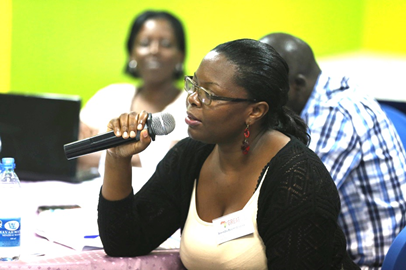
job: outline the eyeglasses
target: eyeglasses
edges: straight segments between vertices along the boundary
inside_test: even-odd
[[[256,102],[256,100],[254,99],[250,99],[232,98],[219,96],[215,95],[209,91],[200,86],[196,85],[192,78],[194,78],[191,76],[185,76],[184,80],[185,82],[184,90],[190,95],[196,92],[197,94],[198,100],[202,103],[206,105],[210,105],[213,100],[220,100],[234,102]]]

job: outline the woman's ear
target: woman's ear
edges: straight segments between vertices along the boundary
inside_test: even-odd
[[[266,102],[262,101],[261,102],[257,102],[251,105],[251,110],[249,116],[250,120],[248,121],[252,124],[258,121],[263,117],[265,116],[269,109],[269,105]]]

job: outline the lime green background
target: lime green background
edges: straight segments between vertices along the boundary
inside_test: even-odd
[[[123,74],[124,65],[126,61],[125,42],[130,25],[136,15],[146,9],[165,10],[172,12],[183,21],[187,36],[187,48],[186,69],[187,73],[193,73],[206,53],[217,44],[237,38],[252,38],[257,39],[271,32],[278,31],[286,32],[299,36],[311,44],[317,57],[321,57],[356,51],[367,51],[406,55],[406,18],[406,1],[402,0],[293,0],[277,1],[269,0],[253,1],[233,0],[229,1],[211,0],[200,1],[162,0],[118,0],[114,1],[100,0],[0,0],[0,28],[1,32],[0,53],[0,92],[47,93],[69,94],[82,96],[83,104],[99,89],[114,82],[132,82],[131,78]]]

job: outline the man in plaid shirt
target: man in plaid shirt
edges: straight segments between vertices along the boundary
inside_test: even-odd
[[[406,224],[406,154],[398,134],[393,125],[375,100],[352,86],[348,77],[325,74],[319,67],[310,46],[299,38],[283,33],[274,33],[263,37],[261,41],[274,47],[288,63],[290,86],[288,106],[303,118],[308,126],[311,137],[310,148],[317,153],[326,166],[335,182],[339,192],[341,201],[341,212],[338,221],[346,236],[348,252],[354,261],[364,269],[380,269],[385,255],[394,239]]]

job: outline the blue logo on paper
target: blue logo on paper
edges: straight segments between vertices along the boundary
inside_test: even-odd
[[[12,231],[18,230],[20,225],[18,221],[10,221],[6,223],[5,222],[4,228],[5,226],[5,229]]]

